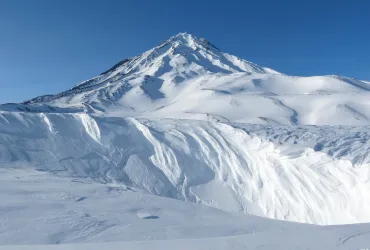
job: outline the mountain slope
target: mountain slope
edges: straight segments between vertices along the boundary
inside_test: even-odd
[[[177,84],[186,80],[195,78],[199,76],[215,73],[228,74],[239,72],[254,73],[260,73],[273,72],[273,70],[261,67],[223,52],[206,40],[197,38],[187,33],[180,33],[166,41],[160,45],[136,57],[124,60],[114,66],[97,77],[90,79],[79,84],[70,90],[56,95],[51,95],[38,97],[24,103],[32,103],[49,102],[63,98],[61,102],[73,104],[82,102],[91,103],[95,100],[102,101],[107,101],[119,94],[125,93],[130,90],[139,88],[147,94],[152,99],[156,99],[162,97],[165,93],[161,92],[160,88],[174,83]],[[100,96],[105,90],[106,96]]]
[[[362,125],[369,124],[369,94],[370,86],[367,82],[338,76],[295,77],[281,74],[273,70],[259,66],[221,51],[205,39],[199,39],[187,33],[181,33],[137,57],[124,60],[95,78],[83,82],[69,90],[55,95],[41,96],[25,102],[25,107],[16,107],[21,110],[27,109],[38,112],[87,112],[95,115],[129,117],[162,118],[182,118],[202,120],[216,120],[260,124],[339,125]],[[7,108],[0,106],[0,110]]]

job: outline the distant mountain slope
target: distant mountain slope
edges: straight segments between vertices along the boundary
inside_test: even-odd
[[[127,117],[178,118],[244,122],[262,124],[271,124],[330,125],[360,125],[369,124],[370,114],[369,110],[370,86],[368,82],[336,76],[295,77],[281,74],[271,69],[262,67],[221,51],[207,40],[198,38],[186,33],[180,33],[154,48],[136,57],[123,60],[98,76],[79,84],[71,89],[55,95],[40,96],[25,102],[23,106],[16,107],[19,111],[52,112],[59,110],[66,112],[86,112],[96,115]],[[4,105],[0,110],[5,110]]]
[[[163,94],[160,90],[163,85],[173,84],[177,84],[186,80],[193,79],[197,77],[214,73],[229,74],[238,72],[255,73],[275,72],[273,70],[264,68],[231,55],[222,52],[216,47],[205,39],[199,39],[187,33],[180,33],[160,45],[146,52],[139,56],[121,61],[108,70],[96,77],[81,83],[69,90],[56,95],[41,96],[25,102],[26,103],[31,103],[50,102],[56,100],[68,103],[85,102],[90,103],[96,101],[94,98],[101,101],[106,101],[117,95],[133,88],[141,88],[152,99],[160,98]],[[106,96],[101,95],[105,91]]]

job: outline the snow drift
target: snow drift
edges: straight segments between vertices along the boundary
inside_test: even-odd
[[[243,212],[278,219],[319,224],[333,224],[363,222],[370,221],[370,203],[369,160],[363,152],[368,148],[369,134],[367,128],[325,127],[319,128],[297,127],[287,132],[285,127],[274,127],[275,132],[261,126],[185,120],[142,120],[131,118],[93,117],[86,114],[28,113],[3,112],[0,116],[0,156],[3,168],[14,167],[30,168],[53,173],[59,176],[84,178],[103,183],[116,183],[143,190],[152,194],[205,204],[232,212]],[[267,131],[272,134],[261,134],[261,131]]]

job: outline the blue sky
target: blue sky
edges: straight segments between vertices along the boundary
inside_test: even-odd
[[[53,93],[67,89],[81,81],[99,74],[121,60],[141,53],[157,45],[171,36],[184,31],[206,38],[224,51],[290,75],[315,75],[336,74],[370,80],[370,1],[366,0],[323,0],[319,1],[293,0],[289,1],[266,0],[262,1],[234,0],[189,0],[185,1],[167,0],[40,0],[0,0],[0,103],[22,101],[39,95]]]

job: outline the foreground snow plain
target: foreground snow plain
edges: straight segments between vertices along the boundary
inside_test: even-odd
[[[48,173],[30,170],[10,169],[2,169],[0,177],[1,182],[0,197],[4,202],[0,205],[1,217],[0,230],[1,250],[43,250],[49,249],[53,250],[138,249],[301,249],[363,249],[369,244],[370,224],[362,224],[338,226],[320,226],[272,220],[259,217],[227,212],[206,206],[147,194],[121,185],[101,184],[77,178],[61,178]]]
[[[370,161],[369,82],[337,76],[299,77],[288,76],[222,52],[209,42],[185,33],[180,34],[137,57],[122,61],[111,69],[60,94],[37,97],[24,103],[0,105],[0,199],[5,202],[0,203],[0,249],[190,249],[365,249],[370,247],[370,200]]]

